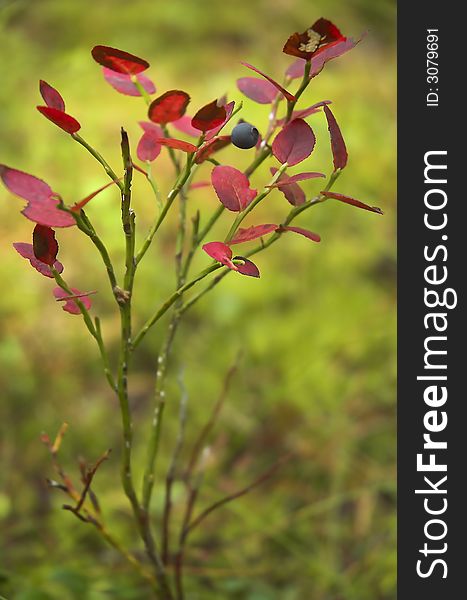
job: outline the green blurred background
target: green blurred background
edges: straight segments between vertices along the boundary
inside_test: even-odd
[[[188,555],[187,581],[188,599],[291,600],[393,600],[395,594],[395,2],[388,0],[316,0],[234,1],[82,0],[0,1],[1,55],[0,118],[0,161],[43,178],[71,204],[106,182],[105,173],[80,146],[36,112],[40,77],[60,89],[69,111],[83,123],[83,135],[119,170],[119,127],[128,129],[134,149],[140,133],[137,121],[146,118],[143,100],[119,95],[105,83],[89,52],[93,44],[113,45],[147,58],[159,93],[179,87],[192,95],[191,111],[224,93],[239,102],[235,79],[250,74],[238,62],[249,61],[279,79],[291,59],[280,52],[287,37],[322,16],[333,20],[347,36],[370,33],[354,51],[329,64],[307,89],[301,107],[330,98],[349,150],[349,164],[334,189],[383,208],[383,217],[331,201],[303,214],[297,223],[322,234],[321,245],[290,234],[256,260],[263,276],[258,280],[231,275],[187,316],[175,346],[159,476],[164,474],[176,435],[179,391],[174,380],[182,367],[189,396],[186,450],[206,419],[222,385],[224,375],[240,350],[244,356],[215,432],[200,507],[248,483],[281,455],[292,450],[295,458],[269,483],[214,514],[192,537]],[[48,491],[44,478],[53,475],[48,455],[38,438],[43,429],[53,435],[64,420],[71,425],[62,449],[62,461],[75,477],[77,456],[92,460],[110,446],[115,452],[98,474],[95,486],[110,526],[129,547],[140,553],[131,528],[127,502],[119,488],[120,421],[118,407],[102,375],[95,346],[78,318],[64,313],[51,298],[52,282],[40,276],[11,248],[14,241],[30,241],[32,224],[20,216],[22,201],[0,189],[1,276],[0,403],[0,595],[17,600],[145,599],[147,590],[113,551],[104,546],[94,530],[60,509],[64,497]],[[77,231],[68,229],[57,232],[68,282],[82,289],[99,289],[93,301],[114,358],[117,351],[118,319],[97,254]],[[143,321],[175,285],[172,273],[175,221],[168,221],[139,275],[135,292],[138,323]],[[141,441],[148,429],[156,353],[162,338],[162,325],[146,338],[137,356],[130,385],[135,418],[137,475],[144,455]],[[118,195],[111,189],[95,199],[87,212],[104,237],[119,268],[123,261]],[[322,113],[308,118],[317,136],[317,149],[299,170],[331,170],[328,135]],[[143,179],[136,178],[133,194],[140,234],[146,232],[156,208]],[[280,192],[273,192],[250,223],[275,222],[289,207]],[[243,117],[265,131],[268,109],[244,98]],[[188,210],[213,211],[218,202],[209,188],[194,191]],[[251,161],[251,151],[228,149],[219,154],[221,162],[243,168]],[[165,151],[154,165],[161,188],[167,192],[173,176]],[[252,177],[254,188],[265,184],[270,163]],[[155,494],[155,520],[161,515],[161,485]],[[197,179],[209,179],[210,165],[204,165]],[[226,232],[231,216],[225,214],[218,231]],[[319,184],[305,181],[306,192],[313,193]],[[183,500],[183,488],[175,488],[177,501]],[[209,263],[199,257],[194,271]]]

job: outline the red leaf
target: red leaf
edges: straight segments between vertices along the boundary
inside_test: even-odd
[[[276,230],[278,225],[274,224],[261,224],[263,225],[252,226],[248,228],[240,228],[237,232],[234,237],[229,243],[233,245],[253,240],[268,234]]]
[[[192,117],[185,115],[170,124],[177,129],[177,130],[190,136],[198,138],[199,136],[199,130],[192,127],[191,123]]]
[[[241,260],[243,264],[235,264],[232,262],[232,251],[229,246],[221,242],[210,242],[203,245],[202,249],[212,258],[221,264],[244,275],[256,277],[260,276],[259,270],[254,263],[243,257],[237,256],[233,260]]]
[[[193,127],[203,132],[206,132],[223,125],[227,115],[225,107],[218,105],[218,101],[214,100],[200,109],[194,116],[191,123]]]
[[[307,117],[320,111],[321,107],[332,102],[328,100],[324,100],[326,101],[321,101],[305,109],[300,110],[296,111],[293,111],[292,115],[291,120],[297,119],[299,118],[304,119]],[[277,124],[280,126],[284,125],[286,121],[285,117],[277,121]]]
[[[194,153],[198,150],[197,146],[185,141],[172,138],[156,138],[155,136],[154,141],[162,145],[183,151],[189,153]]]
[[[325,113],[328,125],[328,128],[330,135],[333,158],[334,170],[345,168],[348,158],[348,156],[345,143],[339,127],[335,118],[328,106],[324,105],[323,109]]]
[[[148,112],[149,119],[155,123],[164,124],[175,121],[181,118],[185,113],[187,106],[190,101],[190,96],[185,92],[178,90],[170,90],[154,100],[149,107]]]
[[[334,44],[346,39],[335,25],[327,19],[320,18],[309,28],[301,34],[297,32],[290,36],[283,48],[284,53],[304,59],[308,60],[321,51],[325,47],[330,44]]]
[[[266,79],[289,101],[295,101],[295,96],[289,92],[273,79],[255,67],[248,63],[242,62],[243,65],[257,73]]]
[[[281,188],[287,186],[292,185],[298,181],[308,180],[314,178],[325,177],[324,173],[314,172],[306,172],[291,176],[287,176],[287,178],[281,179],[272,185],[266,187],[273,188]]]
[[[61,110],[47,106],[37,106],[37,110],[42,114],[49,120],[67,133],[71,134],[75,133],[81,129],[81,125],[75,118]]]
[[[326,191],[321,191],[320,193],[327,198],[335,199],[340,201],[368,211],[383,215],[383,211],[379,208],[375,206],[370,206],[360,201],[344,195],[338,193]]]
[[[213,170],[211,176],[212,183],[217,195],[224,206],[229,210],[236,212],[244,210],[257,195],[257,190],[250,189],[248,179],[241,171],[229,166],[216,166]]]
[[[58,251],[58,244],[56,240],[54,230],[48,227],[38,224],[34,227],[33,236],[33,247],[34,257],[41,262],[51,266],[56,262]]]
[[[140,92],[132,80],[131,75],[115,71],[106,67],[103,67],[103,74],[106,81],[117,91],[122,94],[130,96],[141,96]],[[153,82],[147,77],[141,74],[137,74],[136,78],[148,94],[154,94],[156,90]]]
[[[231,248],[227,245],[221,242],[210,242],[203,245],[202,248],[209,256],[218,262],[224,265],[229,267],[231,269],[236,270],[236,268],[231,261],[232,257],[232,252]]]
[[[208,159],[211,155],[225,147],[230,144],[231,140],[231,136],[219,136],[208,141],[198,150],[195,159],[195,163],[199,164],[203,162]]]
[[[71,314],[80,314],[80,309],[75,299],[71,299],[68,293],[59,287],[55,287],[53,291],[54,297],[59,301],[66,301],[62,308],[65,311]],[[75,288],[70,288],[76,298],[78,298],[88,311],[91,307],[91,302],[90,298],[86,294]]]
[[[63,112],[65,111],[65,103],[62,97],[58,91],[46,82],[40,79],[40,93],[47,106],[51,108],[54,108]]]
[[[74,204],[71,208],[74,212],[78,212],[91,200],[100,193],[115,183],[116,185],[116,182],[110,182],[102,186],[95,191],[90,194],[80,201]]]
[[[14,248],[21,256],[29,261],[32,267],[36,269],[40,273],[46,277],[53,278],[53,274],[49,265],[42,262],[35,257],[33,248],[33,244],[19,242],[13,244]],[[53,265],[56,270],[60,273],[63,272],[63,265],[59,261],[55,261]]]
[[[245,77],[237,80],[237,87],[244,95],[256,102],[262,104],[268,104],[274,101],[278,92],[277,88],[271,83],[255,77]]]
[[[292,183],[283,187],[279,187],[279,189],[284,195],[289,203],[294,206],[298,206],[304,204],[306,201],[306,197],[304,192],[297,183]],[[281,182],[287,182],[290,178],[287,174],[283,173],[280,177],[278,181]],[[278,170],[272,166],[270,170],[273,176]]]
[[[214,128],[206,132],[205,139],[207,141],[215,137],[225,124],[230,118],[233,111],[235,104],[234,100],[231,102],[224,105],[226,115],[224,120],[221,124]]]
[[[119,73],[128,74],[137,74],[142,72],[149,68],[149,64],[147,61],[127,52],[107,46],[99,45],[93,48],[91,53],[95,61],[103,66]]]
[[[279,133],[274,140],[272,147],[273,154],[283,165],[286,161],[290,166],[300,163],[311,154],[315,144],[315,137],[309,125],[303,119],[295,119],[286,125]]]
[[[251,261],[245,258],[240,256],[236,256],[233,260],[242,260],[244,264],[239,264],[235,265],[237,271],[242,274],[248,276],[259,278],[260,274],[258,267]]]
[[[290,231],[294,232],[303,236],[315,242],[320,242],[321,240],[320,236],[317,234],[309,230],[298,227],[294,227],[290,226],[291,227],[280,227],[277,231],[281,233],[283,232]]]
[[[10,168],[4,165],[0,165],[0,175],[4,184],[10,192],[23,198],[28,201],[28,205],[22,212],[30,220],[45,226],[54,227],[68,227],[76,224],[73,216],[57,208],[59,199],[47,183],[31,175],[15,169]]]
[[[155,125],[159,130],[158,132],[150,130],[149,128],[143,127],[145,131],[139,141],[137,148],[137,157],[144,162],[146,161],[153,162],[159,155],[163,146],[156,139],[163,137],[163,131],[159,126]]]

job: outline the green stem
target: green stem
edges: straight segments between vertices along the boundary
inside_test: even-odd
[[[136,75],[131,75],[131,80],[132,82],[140,93],[144,100],[148,106],[150,105],[152,100],[150,96],[142,84],[138,80]]]
[[[109,176],[118,186],[123,191],[124,184],[120,181],[118,177],[107,162],[100,153],[96,150],[77,133],[74,133],[70,135],[72,138],[86,148],[91,155],[102,165],[105,171]]]
[[[291,101],[288,101],[287,106],[286,123],[290,121],[294,109],[299,99],[311,81],[310,77],[311,63],[309,59],[305,64],[304,73],[301,83],[299,88],[295,94],[295,100]]]
[[[167,311],[178,299],[182,297],[184,293],[208,275],[222,267],[220,264],[214,264],[209,267],[200,273],[193,279],[176,290],[162,305],[147,321],[143,326],[139,332],[134,338],[132,345],[133,349],[137,347],[149,330]]]
[[[178,178],[176,184],[169,193],[167,197],[166,202],[159,216],[155,221],[140,249],[135,256],[135,263],[137,266],[149,248],[152,242],[154,236],[165,219],[168,212],[174,201],[189,178],[194,159],[194,154],[189,154],[187,160],[185,169]]]

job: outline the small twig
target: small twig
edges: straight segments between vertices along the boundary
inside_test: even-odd
[[[269,479],[277,470],[280,467],[291,458],[291,453],[278,461],[253,482],[247,486],[238,491],[228,495],[214,503],[203,511],[192,521],[188,524],[184,531],[185,538],[210,514],[218,508],[232,501],[245,495]]]
[[[165,498],[164,505],[162,529],[162,557],[164,564],[168,564],[170,552],[170,526],[172,503],[172,488],[175,478],[176,468],[178,460],[183,444],[184,440],[187,411],[188,394],[183,381],[183,376],[181,372],[178,379],[181,392],[179,415],[179,424],[177,436],[171,460],[166,475]]]
[[[224,403],[230,387],[231,382],[238,368],[238,364],[240,359],[240,353],[236,359],[233,365],[230,367],[225,376],[221,392],[212,409],[211,414],[207,422],[203,428],[194,444],[184,477],[188,482],[191,478],[195,467],[198,461],[198,459],[217,420]]]
[[[87,470],[84,479],[84,486],[79,499],[75,507],[72,507],[68,505],[63,506],[64,509],[70,510],[76,514],[79,513],[85,501],[93,479],[98,469],[103,462],[108,459],[112,449],[108,449],[96,462],[91,469]]]

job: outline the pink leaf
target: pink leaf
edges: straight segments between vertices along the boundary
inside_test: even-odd
[[[8,190],[14,194],[19,196],[28,201],[28,205],[22,212],[30,220],[45,226],[54,227],[67,227],[75,225],[75,220],[73,216],[64,211],[57,208],[60,200],[47,183],[31,175],[4,165],[0,165],[0,176]]]
[[[352,38],[344,39],[335,43],[322,48],[318,54],[312,58],[311,63],[310,77],[314,76],[320,72],[326,63],[333,59],[337,58],[351,50],[362,40],[365,34],[363,34],[359,39],[353,40]]]
[[[292,166],[301,162],[311,154],[315,144],[315,137],[311,128],[303,119],[295,119],[286,125],[279,133],[274,140],[272,147],[273,154],[282,164],[287,163]]]
[[[306,197],[304,192],[297,183],[291,183],[291,184],[278,188],[284,195],[289,203],[294,206],[298,206],[304,204],[306,201]],[[278,181],[286,183],[290,178],[287,174],[283,173],[280,177]],[[270,170],[273,176],[278,170],[272,166]]]
[[[371,206],[353,198],[338,193],[326,191],[319,192],[325,197],[335,199],[340,201],[368,211],[383,215],[383,211],[379,208],[375,206]]]
[[[302,78],[304,74],[304,70],[306,61],[301,58],[297,58],[294,62],[290,64],[285,73],[286,77],[292,79],[298,78]]]
[[[45,276],[49,278],[53,278],[53,274],[49,265],[42,262],[36,258],[34,254],[33,245],[29,243],[18,242],[13,244],[14,248],[21,256],[29,261],[32,267],[36,269],[40,273]],[[53,265],[59,274],[63,272],[63,265],[59,261],[55,261]]]
[[[49,227],[38,224],[34,227],[33,236],[33,250],[35,258],[41,262],[51,266],[56,262],[58,251],[58,244],[56,240],[54,230]]]
[[[216,166],[213,170],[211,176],[212,183],[217,195],[224,206],[229,210],[236,212],[244,210],[257,195],[257,190],[250,189],[248,179],[241,171],[229,166]]]
[[[154,100],[149,107],[148,112],[149,119],[155,123],[164,124],[178,120],[184,115],[189,102],[190,102],[190,97],[186,92],[179,90],[170,90]]]
[[[139,159],[144,162],[147,161],[151,162],[155,160],[159,155],[161,151],[162,147],[160,143],[156,140],[157,136],[153,133],[149,131],[145,131],[139,141],[136,152]],[[163,132],[161,130],[161,137],[163,136]]]
[[[268,81],[289,101],[295,101],[295,96],[289,92],[278,83],[270,77],[252,65],[245,62],[240,63],[257,73],[263,77]]]
[[[230,144],[231,140],[231,136],[219,136],[208,141],[204,143],[201,147],[197,152],[195,159],[195,163],[199,164],[203,162],[208,159],[211,155],[225,147]]]
[[[260,274],[258,267],[251,261],[245,258],[240,256],[236,256],[233,260],[241,260],[244,262],[241,264],[236,264],[236,269],[240,273],[244,275],[259,278]]]
[[[324,110],[328,124],[328,128],[330,135],[333,158],[334,170],[343,169],[347,165],[348,156],[345,143],[342,134],[335,118],[328,106],[324,105]]]
[[[355,40],[349,38],[341,40],[322,48],[319,53],[311,58],[310,78],[314,77],[321,71],[325,64],[331,60],[339,57],[352,49],[363,39],[364,35],[362,35],[359,39]],[[305,61],[303,58],[298,58],[295,62],[290,65],[286,71],[286,76],[292,79],[303,77],[304,73]]]
[[[199,130],[192,127],[191,123],[192,119],[190,116],[185,115],[170,124],[177,129],[177,130],[190,136],[198,138],[200,134]]]
[[[81,129],[81,125],[75,118],[61,110],[47,106],[37,106],[37,110],[42,114],[49,120],[67,133],[71,134],[75,133]]]
[[[155,136],[154,141],[162,145],[169,147],[189,153],[194,153],[198,150],[197,146],[185,141],[172,138],[165,138],[161,137],[157,138]]]
[[[55,287],[53,290],[53,294],[55,298],[59,301],[66,301],[62,308],[65,311],[76,315],[81,313],[80,309],[75,299],[70,298],[70,295],[60,287]],[[70,288],[75,298],[79,299],[86,309],[89,310],[91,307],[91,301],[87,294],[75,288]]]
[[[230,118],[233,111],[235,104],[234,100],[230,103],[223,105],[226,114],[223,122],[214,128],[206,132],[205,139],[207,141],[215,137],[225,124]]]
[[[137,74],[142,72],[149,68],[149,64],[147,61],[127,52],[107,46],[99,45],[93,48],[91,52],[94,59],[97,63],[114,71],[125,74]]]
[[[233,245],[253,240],[268,234],[276,230],[278,225],[274,224],[261,224],[263,225],[252,226],[248,228],[240,228],[237,232],[234,237],[229,243]]]
[[[141,93],[132,80],[132,76],[128,74],[115,71],[106,67],[103,67],[103,74],[106,81],[117,91],[122,94],[130,96],[141,96]],[[153,82],[147,77],[141,74],[137,74],[135,77],[148,94],[154,94],[156,90]]]
[[[237,88],[246,96],[257,103],[264,104],[268,104],[274,101],[278,92],[277,88],[271,82],[253,77],[245,77],[237,80]]]
[[[65,111],[65,103],[62,97],[58,91],[46,82],[40,79],[40,92],[43,99],[48,107],[57,109],[63,112]]]
[[[315,172],[306,172],[290,176],[285,179],[281,179],[272,185],[266,187],[275,188],[280,188],[291,185],[297,182],[314,178],[326,177],[323,173]]]
[[[224,265],[229,267],[231,269],[236,270],[235,266],[232,262],[232,252],[231,248],[227,245],[221,242],[210,242],[203,245],[202,248],[209,256],[218,262]]]
[[[288,231],[294,232],[303,236],[315,242],[321,242],[321,239],[319,235],[313,232],[303,228],[297,227],[287,226],[289,227],[281,227],[276,230],[280,233]]]
[[[203,132],[207,132],[220,126],[222,126],[225,121],[227,115],[225,106],[219,105],[218,100],[215,100],[210,103],[202,107],[194,116],[191,123],[193,127]]]
[[[6,188],[11,192],[29,201],[36,202],[44,202],[54,193],[48,184],[42,180],[24,172],[11,168],[5,165],[0,165],[0,175]]]

